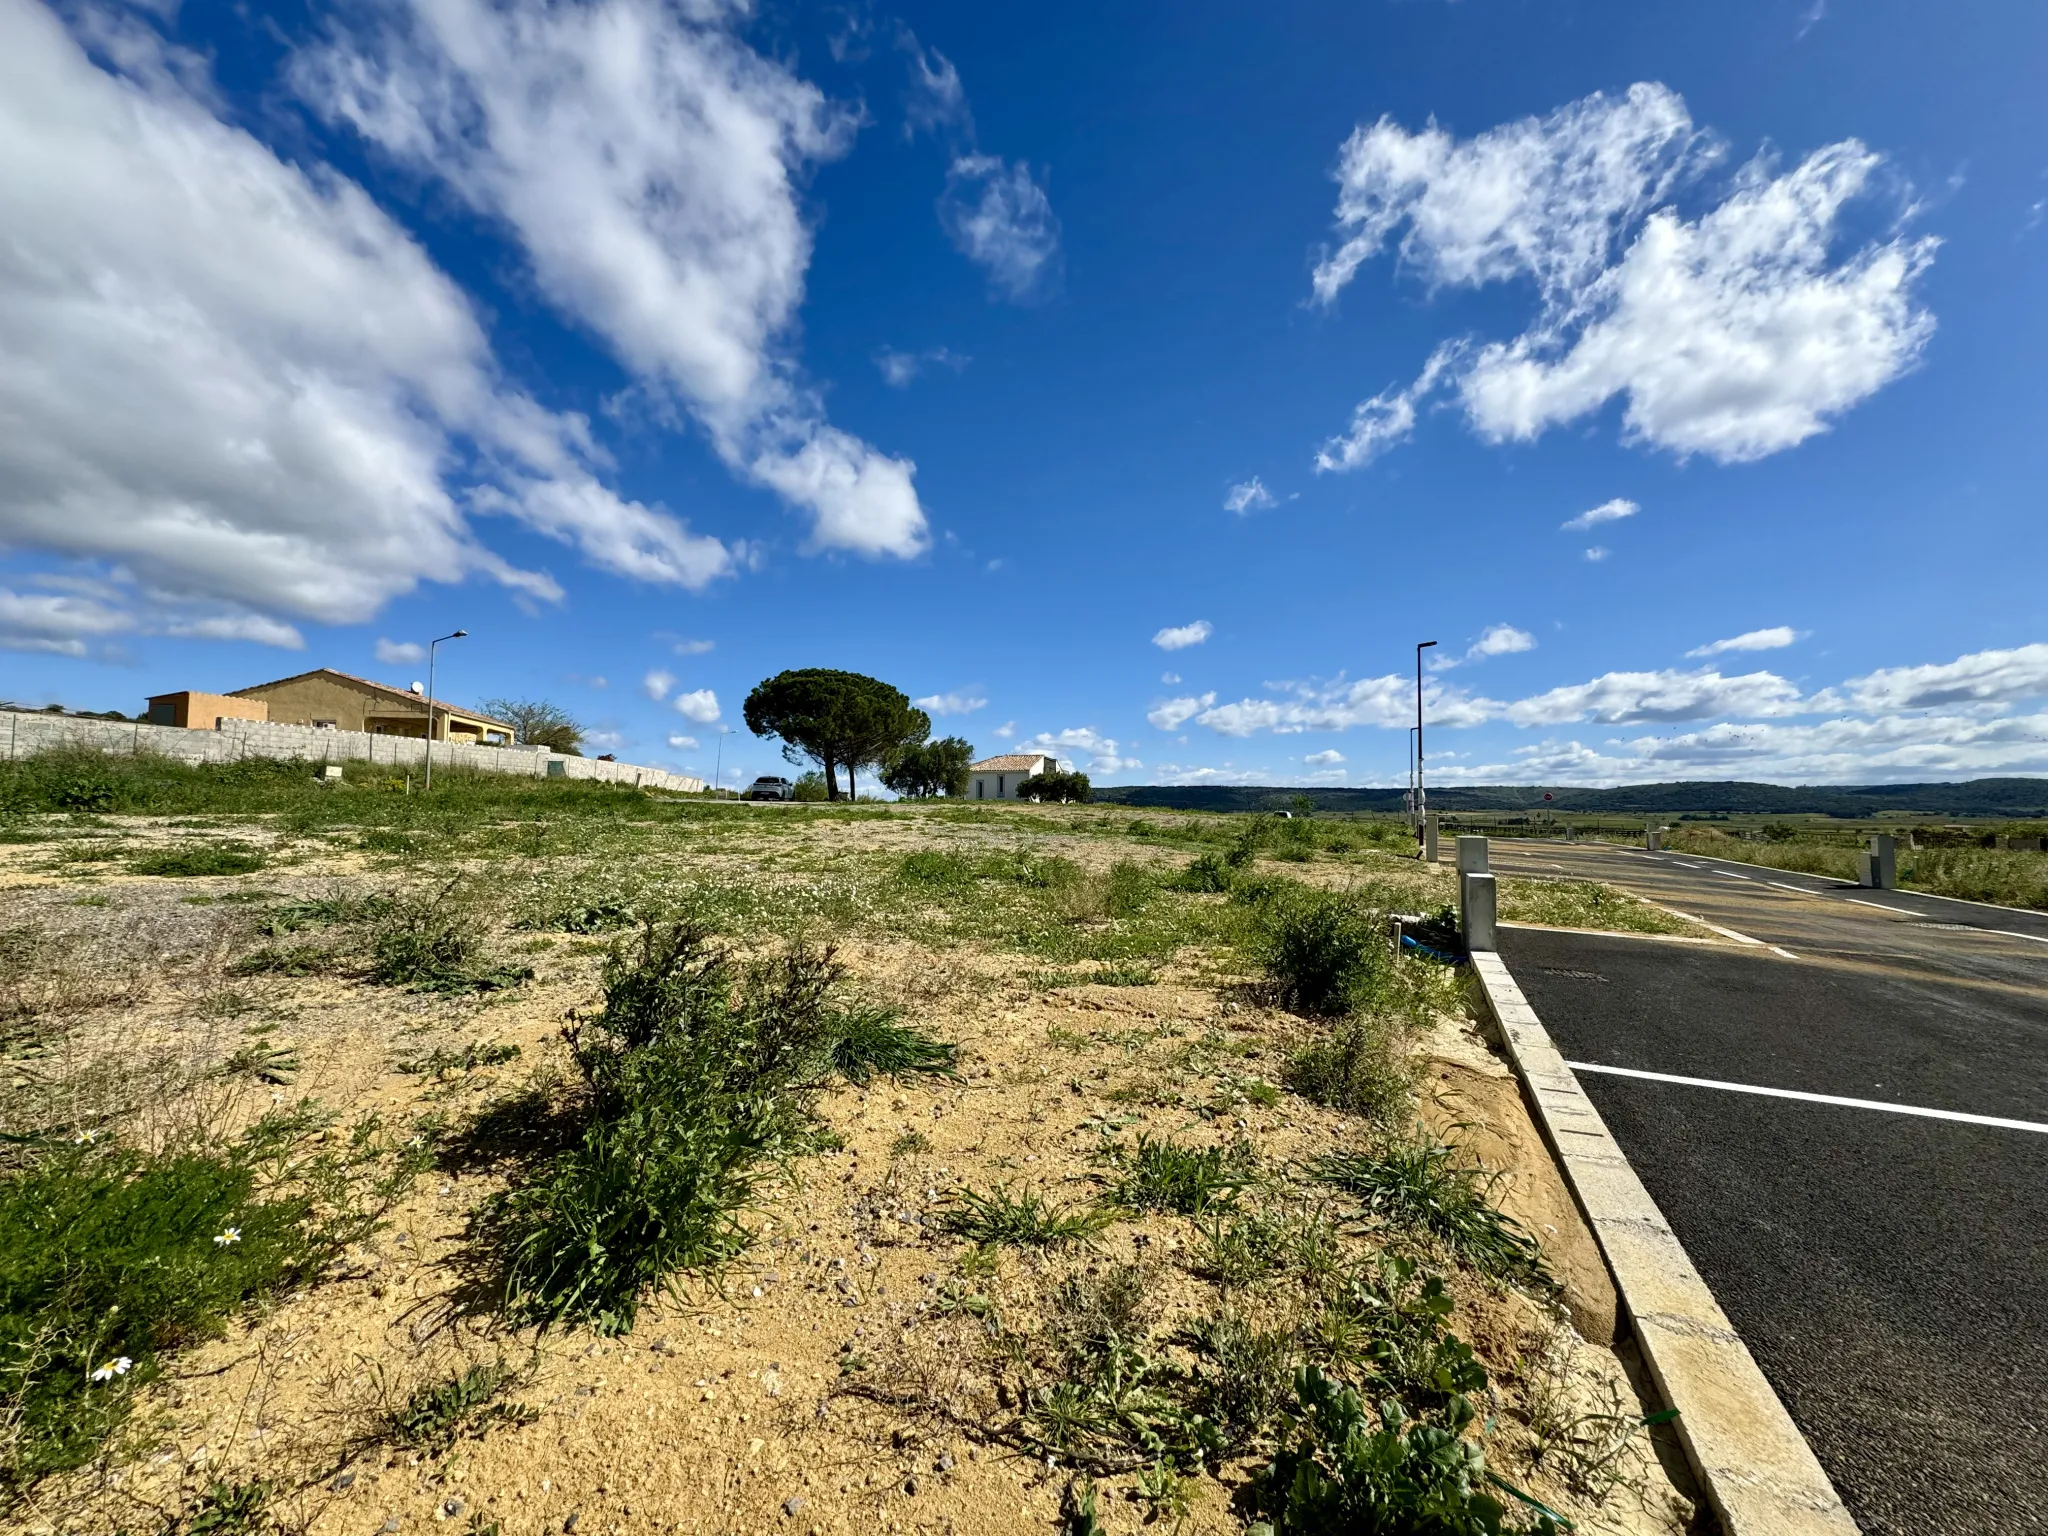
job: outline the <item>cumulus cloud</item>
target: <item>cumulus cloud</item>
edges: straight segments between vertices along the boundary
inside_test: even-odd
[[[1795,684],[1766,670],[1729,678],[1710,668],[1691,672],[1674,671],[1610,672],[1587,682],[1556,688],[1507,705],[1500,713],[1515,726],[1548,726],[1583,720],[1612,724],[1689,721],[1723,715],[1771,716],[1801,713],[1802,694]]]
[[[560,597],[550,576],[513,568],[476,539],[472,513],[503,513],[577,547],[597,566],[696,587],[728,568],[723,549],[655,509],[624,501],[595,478],[604,463],[580,417],[549,412],[502,378],[468,299],[356,185],[318,163],[302,170],[215,116],[201,65],[172,57],[141,23],[126,23],[113,50],[126,74],[99,69],[48,10],[24,0],[0,3],[0,53],[14,66],[0,115],[0,419],[0,537],[15,545],[119,564],[145,593],[137,628],[285,641],[281,613],[335,623],[361,622],[420,581],[485,574],[534,599]],[[271,615],[267,633],[245,616]]]
[[[1334,749],[1328,749],[1307,755],[1302,760],[1307,765],[1322,768],[1332,767],[1348,761],[1342,753]]]
[[[1172,698],[1154,705],[1145,718],[1157,729],[1168,732],[1177,731],[1186,721],[1215,704],[1216,693],[1210,692],[1197,696]]]
[[[1016,721],[1009,721],[994,729],[990,734],[994,737],[1001,740],[1007,740],[1014,735],[1016,728]]]
[[[1596,545],[1585,548],[1584,557],[1589,562],[1598,563],[1607,559],[1611,553],[1606,547]]]
[[[1133,756],[1121,756],[1117,739],[1103,735],[1092,727],[1078,727],[1052,733],[1043,733],[1017,744],[1017,750],[1043,752],[1063,759],[1070,757],[1084,761],[1086,771],[1092,774],[1114,774],[1127,769],[1143,767],[1143,763]]]
[[[1430,664],[1434,670],[1445,670],[1466,663],[1479,662],[1491,657],[1529,651],[1537,647],[1533,635],[1507,624],[1496,624],[1487,627],[1460,657],[1444,656]]]
[[[1914,364],[1935,325],[1912,295],[1939,242],[1892,233],[1835,259],[1849,204],[1871,192],[1883,161],[1855,139],[1825,146],[1784,172],[1766,155],[1743,166],[1694,219],[1672,204],[1724,158],[1721,143],[1694,125],[1680,96],[1659,84],[1637,84],[1620,98],[1600,94],[1460,141],[1433,122],[1413,133],[1388,118],[1355,131],[1340,152],[1336,224],[1343,241],[1314,270],[1314,297],[1326,305],[1392,242],[1404,267],[1441,289],[1525,279],[1537,289],[1540,311],[1525,332],[1507,341],[1448,340],[1433,353],[1414,385],[1386,389],[1358,407],[1350,429],[1318,453],[1318,469],[1354,469],[1413,432],[1418,401],[1441,385],[1452,387],[1471,427],[1485,440],[1528,440],[1622,398],[1624,437],[1686,457],[1699,452],[1724,463],[1754,460],[1801,443]]]
[[[742,8],[715,4],[675,8],[650,0],[604,0],[554,7],[537,0],[395,0],[297,61],[296,87],[316,108],[505,226],[519,240],[539,289],[559,311],[596,334],[646,388],[689,409],[730,467],[811,515],[813,547],[908,558],[927,547],[927,524],[912,483],[915,467],[827,424],[817,395],[799,382],[787,344],[813,247],[796,189],[809,168],[846,152],[858,120],[781,64],[757,54],[732,32]]]
[[[1270,508],[1276,504],[1276,500],[1257,475],[1247,481],[1230,485],[1223,502],[1225,510],[1243,516],[1254,510]]]
[[[1640,509],[1638,504],[1631,500],[1617,497],[1579,514],[1560,525],[1561,531],[1586,531],[1599,524],[1624,519],[1636,515]]]
[[[1286,685],[1286,698],[1248,698],[1202,710],[1194,722],[1229,736],[1246,737],[1263,730],[1285,735],[1312,730],[1335,731],[1361,726],[1404,728],[1415,721],[1414,678],[1396,674],[1357,680],[1308,681]],[[1433,682],[1423,690],[1428,722],[1441,726],[1476,725],[1494,717],[1506,706]]]
[[[1993,649],[1966,655],[1951,662],[1880,669],[1815,697],[1817,711],[1841,707],[1871,713],[1996,704],[2048,696],[2048,644],[2037,643],[2010,649]]]
[[[685,734],[672,734],[667,737],[668,745],[674,750],[693,751],[698,750],[701,744],[697,737]]]
[[[642,681],[642,688],[648,698],[656,703],[664,700],[676,682],[675,675],[660,669],[651,669],[645,675]]]
[[[715,648],[715,642],[708,639],[682,639],[674,642],[672,648],[675,654],[681,657],[691,657],[707,654]]]
[[[1201,644],[1213,634],[1213,627],[1208,620],[1198,620],[1185,625],[1161,628],[1152,638],[1152,643],[1163,650],[1174,651]]]
[[[988,701],[978,688],[941,693],[914,699],[914,705],[934,716],[964,715],[986,707]]]
[[[1060,228],[1048,197],[1026,164],[977,153],[957,156],[949,168],[946,187],[939,203],[941,224],[957,249],[985,270],[993,290],[1013,302],[1023,303],[1047,293],[1057,278]]]
[[[426,660],[426,647],[416,642],[402,642],[380,637],[375,646],[375,657],[379,663],[387,665],[404,665],[417,663]]]
[[[1161,674],[1161,681],[1164,686],[1175,686],[1180,684],[1182,680],[1181,675],[1175,672],[1168,671]]]
[[[715,692],[706,688],[678,694],[674,701],[674,708],[687,718],[699,724],[708,725],[716,722],[720,716],[720,707]]]
[[[1763,651],[1788,647],[1801,638],[1801,634],[1787,625],[1755,630],[1700,646],[1685,653],[1690,658],[1707,658],[1732,652]]]

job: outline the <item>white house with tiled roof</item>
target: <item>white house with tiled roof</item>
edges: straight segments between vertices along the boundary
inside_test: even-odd
[[[1060,762],[1051,755],[1040,753],[1018,753],[994,756],[971,764],[968,797],[975,799],[1018,799],[1017,786],[1034,775],[1057,770]]]

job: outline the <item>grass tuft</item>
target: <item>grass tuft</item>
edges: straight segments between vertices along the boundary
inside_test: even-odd
[[[1195,1148],[1184,1146],[1168,1138],[1157,1139],[1141,1134],[1134,1148],[1113,1150],[1110,1156],[1122,1173],[1112,1192],[1115,1202],[1134,1210],[1199,1215],[1231,1202],[1256,1176],[1256,1154],[1248,1143],[1242,1141],[1226,1146]]]
[[[392,1413],[385,1429],[398,1444],[435,1455],[446,1453],[461,1439],[481,1439],[495,1427],[518,1427],[538,1421],[539,1413],[529,1406],[503,1401],[504,1391],[518,1380],[520,1373],[502,1361],[477,1363],[450,1377],[416,1390],[405,1404]]]
[[[1490,1197],[1498,1176],[1459,1159],[1458,1150],[1418,1126],[1413,1137],[1391,1142],[1378,1151],[1328,1154],[1311,1166],[1315,1177],[1357,1198],[1370,1213],[1390,1223],[1426,1231],[1462,1259],[1484,1272],[1503,1277],[1533,1279],[1543,1276],[1541,1249],[1520,1225],[1495,1205]]]
[[[1121,1211],[1108,1206],[1056,1207],[1033,1190],[1018,1193],[1005,1186],[987,1194],[968,1189],[958,1191],[956,1207],[940,1215],[943,1229],[983,1247],[1014,1246],[1045,1248],[1088,1242],[1119,1218]]]
[[[226,876],[253,873],[265,867],[268,859],[261,851],[240,843],[198,843],[140,856],[131,861],[130,868],[134,873],[147,876],[180,877]]]

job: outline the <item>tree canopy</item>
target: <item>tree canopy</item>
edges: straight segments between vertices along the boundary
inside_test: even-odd
[[[930,733],[930,717],[912,706],[904,692],[869,676],[834,669],[808,668],[784,671],[756,685],[744,704],[744,720],[753,735],[782,739],[785,758],[792,762],[811,760],[822,770],[830,799],[839,799],[838,769],[847,769],[849,793],[853,788],[853,775],[859,768],[889,761],[904,749],[921,745]]]
[[[1086,802],[1092,798],[1092,786],[1086,773],[1055,770],[1030,776],[1017,785],[1018,798],[1033,798],[1064,803],[1070,801]]]
[[[964,796],[969,782],[973,748],[965,739],[955,736],[902,748],[885,763],[881,777],[883,784],[897,794],[913,798],[927,798],[941,795]]]
[[[541,700],[489,699],[483,702],[483,711],[498,721],[514,726],[519,741],[527,745],[545,746],[562,755],[581,755],[580,747],[584,737],[583,729],[566,711],[550,702]]]

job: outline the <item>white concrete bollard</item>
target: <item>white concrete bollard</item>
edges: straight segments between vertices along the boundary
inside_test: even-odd
[[[1870,837],[1868,851],[1859,856],[1859,883],[1867,888],[1882,889],[1897,889],[1895,839],[1892,834],[1875,834]]]
[[[1490,872],[1489,842],[1487,837],[1479,835],[1459,835],[1456,839],[1457,870],[1461,874]]]
[[[1434,865],[1438,860],[1438,813],[1430,812],[1425,814],[1424,835],[1424,862]]]
[[[1461,931],[1467,950],[1473,952],[1489,952],[1497,950],[1496,924],[1497,902],[1496,877],[1489,872],[1463,873],[1460,878],[1460,909]]]
[[[1654,828],[1646,828],[1644,834],[1644,844],[1645,850],[1652,853],[1661,851],[1661,830]]]

